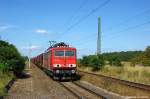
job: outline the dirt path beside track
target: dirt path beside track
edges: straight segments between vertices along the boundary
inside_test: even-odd
[[[33,64],[32,63],[31,70],[27,72],[30,76],[29,77],[17,79],[17,80],[13,85],[11,89],[9,90],[8,94],[9,95],[3,98],[5,99],[76,99],[76,97],[74,96],[67,90],[59,84],[58,83],[54,81],[46,75],[46,74]]]

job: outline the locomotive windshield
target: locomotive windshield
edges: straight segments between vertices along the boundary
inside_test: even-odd
[[[63,52],[65,51],[55,51],[55,56],[74,56],[75,54],[75,52],[73,51],[68,51],[70,50]]]
[[[74,51],[66,51],[65,54],[65,56],[74,56]]]
[[[55,56],[64,56],[64,51],[55,51]]]

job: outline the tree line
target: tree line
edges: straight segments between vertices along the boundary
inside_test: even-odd
[[[25,66],[25,57],[21,56],[21,55],[17,49],[13,44],[9,44],[8,42],[0,40],[0,72],[3,73],[7,73],[12,72],[16,75],[18,75],[24,70]]]
[[[85,66],[89,67],[88,66],[93,68],[93,71],[102,69],[106,64],[110,65],[111,66],[123,66],[122,62],[131,62],[132,66],[139,65],[146,66],[150,66],[150,46],[149,46],[144,50],[146,51],[131,51],[113,52],[105,53],[97,55],[92,55],[84,56],[80,59],[78,59],[78,65],[81,66]]]
[[[130,60],[131,61],[133,66],[138,64],[139,65],[146,66],[150,66],[150,46],[149,46],[144,50],[146,51],[144,51],[140,54]]]

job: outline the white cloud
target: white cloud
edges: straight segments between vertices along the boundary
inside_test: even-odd
[[[9,28],[9,26],[0,26],[0,30],[5,30]]]
[[[13,25],[0,25],[0,31],[3,31],[13,28],[17,27]]]
[[[39,46],[34,45],[30,46],[25,46],[21,48],[24,50],[33,50],[31,51],[39,49],[41,47]]]
[[[39,34],[47,34],[49,32],[47,30],[41,29],[37,29],[35,32]]]

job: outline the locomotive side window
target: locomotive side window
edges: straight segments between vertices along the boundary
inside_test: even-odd
[[[55,56],[64,56],[64,51],[55,51]]]
[[[74,56],[75,55],[74,51],[66,51],[65,54],[65,56]]]

